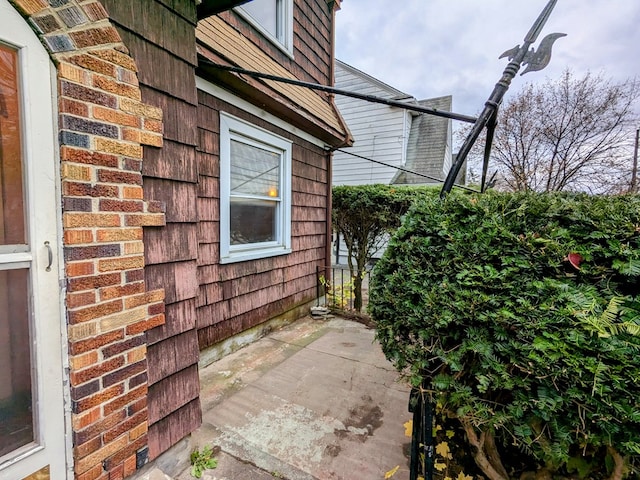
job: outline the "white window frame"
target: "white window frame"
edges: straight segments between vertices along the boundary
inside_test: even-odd
[[[271,132],[225,113],[220,111],[220,260],[223,264],[264,258],[291,253],[291,184],[292,142]],[[261,146],[269,150],[276,151],[280,154],[281,161],[280,176],[280,203],[278,210],[275,241],[255,243],[243,245],[231,245],[230,238],[231,158],[231,144],[232,140],[255,146]]]
[[[280,30],[280,35],[275,35],[258,22],[249,12],[242,7],[236,7],[237,12],[259,31],[263,35],[292,58],[293,56],[293,0],[276,0],[277,4],[276,21],[278,30]]]

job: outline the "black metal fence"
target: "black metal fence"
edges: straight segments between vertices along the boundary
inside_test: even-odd
[[[317,266],[317,306],[323,306],[332,309],[347,311],[355,311],[355,292],[356,282],[347,265],[333,265],[331,266]],[[369,297],[369,286],[371,275],[371,270],[367,269],[362,276],[362,312],[366,311]]]

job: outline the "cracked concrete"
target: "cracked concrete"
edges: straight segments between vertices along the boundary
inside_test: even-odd
[[[405,437],[403,424],[411,418],[407,409],[409,389],[383,355],[372,330],[362,324],[338,318],[318,320],[307,317],[270,334],[254,343],[200,369],[203,424],[190,438],[186,449],[201,448],[206,444],[220,446],[218,468],[206,471],[202,478],[209,480],[264,480],[276,478],[292,480],[382,480],[387,471],[400,467],[393,480],[408,480],[408,446],[410,439]],[[177,478],[183,480],[193,479],[186,468]]]

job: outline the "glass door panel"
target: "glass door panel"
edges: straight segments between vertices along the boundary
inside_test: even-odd
[[[0,270],[0,457],[34,441],[34,423],[32,403],[31,350],[30,318],[28,298],[29,286],[29,269],[17,269],[15,270]]]
[[[20,97],[18,87],[18,54],[16,50],[0,43],[0,245],[25,244],[25,222],[23,184],[22,149],[20,107]]]

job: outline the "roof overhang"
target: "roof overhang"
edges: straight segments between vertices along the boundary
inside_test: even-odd
[[[201,0],[200,2],[196,1],[197,5],[197,18],[200,20],[249,2],[251,0]]]

